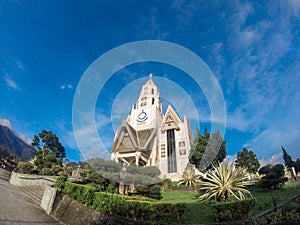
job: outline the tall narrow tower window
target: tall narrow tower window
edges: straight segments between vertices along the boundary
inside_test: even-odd
[[[156,99],[152,98],[152,105],[154,105],[155,100]]]
[[[154,89],[152,87],[151,93],[154,94]]]
[[[174,129],[170,129],[172,130],[167,130],[167,154],[168,160],[167,158],[168,164],[168,173],[176,173],[177,171],[176,155],[175,134]]]
[[[148,94],[148,87],[145,87],[144,90],[144,94]]]

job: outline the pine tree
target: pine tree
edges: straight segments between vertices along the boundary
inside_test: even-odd
[[[211,135],[208,131],[207,127],[205,127],[204,135],[198,134],[194,143],[191,148],[189,159],[190,163],[194,164],[196,168],[200,169],[198,170],[203,170],[211,168],[212,165],[215,165],[223,161],[226,156],[226,142],[221,136],[218,130],[217,132],[216,132]],[[200,164],[201,161],[201,166]]]
[[[236,166],[239,166],[244,168],[250,173],[256,173],[258,170],[260,166],[260,164],[255,153],[251,150],[247,150],[246,148],[243,148],[243,151],[237,153],[237,158],[235,162]]]
[[[287,152],[284,148],[285,147],[281,146],[282,148],[283,153],[283,157],[285,164],[286,167],[290,168],[295,166],[295,163],[292,159],[292,158]]]

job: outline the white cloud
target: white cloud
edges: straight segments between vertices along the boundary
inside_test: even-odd
[[[21,90],[15,82],[11,79],[6,77],[5,79],[4,77],[4,80],[7,86],[8,86],[13,89],[17,91],[21,91]]]
[[[62,90],[67,89],[65,88],[69,89],[73,89],[73,88],[72,84],[63,84],[65,85],[61,85],[60,88]]]
[[[298,127],[294,128],[288,128],[283,126],[280,128],[271,128],[264,130],[260,133],[253,139],[249,141],[248,146],[257,154],[258,158],[266,158],[270,157],[275,153],[281,150],[281,146],[284,146],[293,157],[294,158],[300,157],[299,156],[298,150],[297,146],[300,135],[300,131],[299,131]]]
[[[224,158],[224,162],[228,163],[229,164],[234,164],[236,159],[236,155],[227,155],[225,159]]]
[[[290,14],[292,15],[290,16],[294,16],[298,18],[299,20],[300,12],[300,1],[298,0],[281,0],[281,5],[288,5],[288,9]]]
[[[270,158],[264,159],[259,160],[260,164],[261,167],[265,166],[269,164],[274,165],[280,163],[282,164],[283,162],[283,156],[281,152],[278,153],[273,155]]]
[[[109,153],[107,147],[110,146],[113,141],[111,135],[106,132],[107,126],[111,121],[110,117],[108,117],[102,114],[98,113],[96,115],[95,121],[91,120],[92,116],[90,113],[82,112],[81,121],[85,122],[75,121],[75,126],[74,134],[76,138],[76,143],[79,150],[81,154],[85,160],[90,158],[101,157],[107,159],[109,158]]]
[[[10,130],[13,130],[11,124],[9,120],[4,118],[0,118],[0,125],[8,127]]]

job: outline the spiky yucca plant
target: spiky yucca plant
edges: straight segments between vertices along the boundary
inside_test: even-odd
[[[192,187],[190,186],[195,185],[200,182],[199,175],[198,177],[195,173],[195,169],[190,166],[188,166],[184,171],[182,177],[179,181],[178,185],[183,184],[187,185],[185,186],[189,186]]]
[[[231,165],[224,163],[217,166],[213,166],[213,170],[209,171],[205,180],[199,182],[200,190],[204,190],[206,192],[201,196],[199,197],[201,200],[214,198],[218,201],[223,202],[227,202],[230,196],[232,196],[239,200],[245,199],[247,195],[252,196],[250,192],[246,188],[246,186],[252,184],[252,182],[248,180],[248,174],[246,169],[240,167],[234,168],[234,165]]]

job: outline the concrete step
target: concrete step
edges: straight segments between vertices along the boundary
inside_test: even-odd
[[[45,188],[41,186],[19,186],[20,190],[24,192],[30,200],[31,200],[38,205],[42,204],[41,203]]]
[[[6,181],[9,181],[10,173],[10,172],[1,168],[0,169],[0,178]]]

